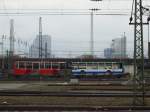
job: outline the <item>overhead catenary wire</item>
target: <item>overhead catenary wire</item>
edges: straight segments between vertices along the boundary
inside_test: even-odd
[[[90,15],[91,13],[90,14],[89,9],[21,9],[20,8],[19,13],[17,9],[0,9],[0,15],[3,16],[8,15],[13,16],[15,15],[20,16],[31,15],[29,16],[40,15]],[[128,15],[129,13],[129,9],[125,10],[127,9],[112,9],[112,11],[105,9],[100,9],[99,11],[92,13],[95,15]],[[7,13],[4,12],[7,11]]]

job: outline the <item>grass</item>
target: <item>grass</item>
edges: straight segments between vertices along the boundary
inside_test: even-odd
[[[65,85],[63,86],[53,86],[55,85],[49,86],[49,84],[45,84],[41,83],[42,84],[35,84],[37,83],[33,84],[26,85],[17,89],[17,90],[32,91],[61,91],[59,92],[63,91],[67,91],[80,90],[103,90],[107,89],[110,90],[114,90],[112,89],[118,90],[123,89],[121,90],[126,89],[132,89],[132,87],[126,86],[83,86],[75,85],[69,86]]]
[[[85,97],[87,98],[79,97],[29,97],[25,96],[23,97],[19,96],[15,97],[9,97],[11,96],[7,97],[1,96],[0,99],[0,104],[15,105],[19,105],[17,104],[22,105],[59,105],[76,106],[126,106],[131,105],[132,99],[133,98],[111,98],[105,97],[101,98],[97,97]]]

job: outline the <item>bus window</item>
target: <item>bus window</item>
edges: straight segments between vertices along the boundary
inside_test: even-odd
[[[113,63],[112,65],[112,69],[120,69],[121,68],[122,70],[123,66],[122,63]]]
[[[121,63],[119,63],[119,68],[123,68],[123,64]]]
[[[84,63],[79,63],[79,69],[86,69],[86,63],[82,62]]]
[[[16,68],[19,68],[19,62],[16,62],[15,65]]]
[[[32,63],[31,62],[27,62],[26,65],[27,70],[28,69],[32,69]]]
[[[66,63],[60,63],[60,69],[65,69],[66,67]]]
[[[112,67],[112,69],[118,69],[118,65],[117,64],[113,64]]]
[[[39,63],[33,63],[33,69],[39,69]]]
[[[73,69],[76,70],[74,69],[79,69],[79,64],[77,63],[72,63],[72,69]]]
[[[105,63],[105,68],[110,69],[112,69],[112,63]]]
[[[52,63],[52,68],[58,69],[59,68],[59,64],[57,63]]]
[[[98,63],[87,63],[87,69],[98,69]]]
[[[98,69],[105,69],[106,68],[104,63],[98,63]]]
[[[19,62],[19,68],[25,68],[25,63],[23,62]]]
[[[51,63],[45,63],[45,68],[47,69],[51,68]]]
[[[44,63],[40,63],[40,69],[43,69],[44,67]]]

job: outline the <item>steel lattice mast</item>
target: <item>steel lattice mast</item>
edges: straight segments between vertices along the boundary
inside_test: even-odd
[[[142,0],[135,0],[134,7],[134,23],[130,23],[132,24],[134,25],[134,68],[133,85],[133,90],[134,94],[133,101],[133,105],[144,105],[145,95],[145,90],[144,85],[145,87],[144,81],[145,83],[144,78],[144,57],[143,40],[143,13]],[[132,16],[130,19],[130,22],[132,21]],[[141,94],[140,95],[140,96],[137,95]]]

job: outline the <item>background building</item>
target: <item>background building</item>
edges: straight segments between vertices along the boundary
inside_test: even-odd
[[[104,49],[104,57],[107,58],[127,58],[126,43],[126,38],[125,34],[120,38],[116,38],[112,40],[111,47],[109,48]]]
[[[42,35],[42,58],[51,58],[51,36],[47,35]],[[30,46],[29,53],[29,57],[32,58],[39,58],[39,35],[37,35],[34,41],[33,40],[33,44]]]
[[[112,48],[108,48],[104,49],[104,57],[107,58],[112,58]]]
[[[111,49],[112,47],[112,58],[126,58],[127,57],[126,50],[126,36],[125,35],[121,38],[116,38],[112,40]]]

